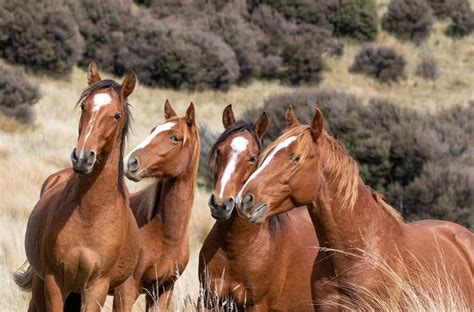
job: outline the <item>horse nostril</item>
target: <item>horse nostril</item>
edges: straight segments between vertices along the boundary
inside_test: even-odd
[[[132,173],[137,171],[139,167],[139,160],[135,157],[128,160],[128,171],[132,172]]]
[[[90,165],[94,164],[96,158],[96,154],[95,151],[91,150],[89,153],[88,157],[87,158],[87,163]]]
[[[77,162],[78,160],[77,150],[75,147],[72,152],[70,158],[71,156],[71,160],[74,162]]]
[[[249,209],[253,206],[254,198],[255,197],[251,194],[247,194],[249,195],[245,196],[242,202],[243,206],[243,208],[248,210]]]
[[[235,202],[234,198],[233,197],[229,197],[225,202],[224,205],[226,210],[230,210],[234,208]]]
[[[214,194],[210,194],[212,195],[210,196],[208,204],[211,209],[215,209],[217,205],[216,203],[216,199]]]

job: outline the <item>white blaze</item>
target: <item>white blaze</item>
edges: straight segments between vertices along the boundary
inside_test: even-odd
[[[172,128],[176,125],[176,122],[167,122],[158,126],[138,145],[130,152],[128,154],[124,159],[124,163],[127,164],[129,156],[134,152],[137,150],[142,149],[148,145],[157,135],[164,131],[168,130]]]
[[[229,161],[226,166],[223,174],[221,178],[221,187],[220,191],[219,196],[222,199],[225,187],[234,171],[236,166],[239,155],[247,149],[248,143],[247,139],[239,136],[233,139],[231,143],[232,153]]]
[[[252,174],[241,189],[237,197],[237,202],[241,201],[242,192],[248,184],[248,183],[259,175],[270,163],[276,154],[281,150],[288,147],[289,145],[297,139],[297,136],[293,136],[288,138],[275,147],[271,153],[267,156],[262,164],[258,167],[256,171],[252,173]]]
[[[82,158],[84,153],[84,148],[89,136],[91,135],[94,125],[94,120],[95,122],[97,112],[103,107],[111,103],[112,99],[109,94],[105,93],[99,93],[95,95],[94,96],[93,101],[93,105],[91,118],[87,125],[88,129],[88,131],[86,135],[80,152],[79,157]]]

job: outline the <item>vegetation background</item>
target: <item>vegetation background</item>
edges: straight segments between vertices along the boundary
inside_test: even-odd
[[[179,279],[174,296],[174,309],[183,310],[189,308],[198,296],[197,254],[213,222],[206,204],[212,179],[205,165],[206,153],[218,133],[222,131],[221,116],[224,107],[231,102],[238,116],[253,119],[263,108],[270,114],[271,120],[267,141],[275,137],[283,127],[283,112],[291,103],[302,120],[307,120],[316,105],[321,107],[327,118],[327,129],[340,140],[357,160],[367,183],[387,196],[388,201],[401,211],[406,219],[434,218],[452,220],[474,229],[474,69],[473,0],[296,0],[292,1],[220,0],[145,1],[0,0],[0,224],[2,228],[0,242],[0,311],[26,311],[30,294],[20,291],[10,276],[25,260],[23,242],[27,219],[38,198],[41,184],[49,174],[70,165],[69,155],[76,139],[79,113],[74,111],[74,105],[86,83],[85,66],[94,58],[105,76],[119,80],[126,70],[134,68],[141,82],[131,97],[135,126],[128,145],[132,148],[140,142],[154,125],[163,121],[163,103],[168,98],[181,114],[191,101],[196,103],[202,138],[202,163],[191,223],[191,260],[183,276]],[[132,191],[140,189],[145,184],[126,181]],[[137,310],[143,310],[143,300],[136,303]]]

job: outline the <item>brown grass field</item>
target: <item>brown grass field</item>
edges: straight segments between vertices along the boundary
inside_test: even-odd
[[[49,174],[70,165],[69,154],[76,141],[79,112],[74,112],[74,105],[86,83],[86,76],[83,70],[75,69],[69,81],[61,81],[43,77],[31,76],[40,85],[42,97],[35,109],[37,117],[33,126],[26,126],[0,116],[0,225],[1,229],[0,248],[0,311],[26,311],[30,294],[19,290],[13,281],[12,274],[25,260],[23,243],[27,219],[38,198],[41,183]],[[402,105],[422,110],[435,111],[447,106],[474,100],[474,36],[457,41],[445,37],[442,33],[444,26],[438,23],[429,40],[420,47],[399,42],[384,33],[379,34],[378,41],[394,47],[405,55],[408,62],[406,79],[391,85],[385,85],[364,76],[350,74],[347,70],[360,46],[346,43],[344,56],[338,59],[329,59],[323,82],[317,88],[331,88],[352,93],[367,101],[374,97],[391,99]],[[248,107],[261,106],[267,97],[293,90],[275,82],[256,81],[246,86],[233,87],[227,92],[206,91],[194,93],[164,89],[154,89],[138,86],[130,98],[135,122],[134,130],[130,137],[129,149],[138,143],[153,126],[163,120],[163,103],[168,97],[179,114],[183,114],[190,101],[196,103],[198,123],[207,125],[217,132],[221,130],[221,113],[226,104],[232,103],[238,115]],[[178,281],[174,295],[173,310],[181,311],[189,309],[197,297],[199,289],[197,277],[197,256],[203,240],[213,223],[207,205],[208,193],[200,188],[196,194],[190,229],[191,249],[191,258],[184,274]],[[426,81],[413,75],[420,55],[429,52],[438,60],[440,75],[437,81]],[[424,298],[406,286],[408,295],[414,297],[410,311],[431,310],[438,305],[427,299],[441,296],[434,280],[433,293]],[[451,302],[452,292],[443,289],[446,305],[453,311],[460,309]],[[132,191],[141,188],[144,184],[128,183]],[[143,310],[144,301],[142,297],[136,304],[136,310]],[[110,311],[110,297],[103,310]],[[390,311],[389,302],[380,306]]]

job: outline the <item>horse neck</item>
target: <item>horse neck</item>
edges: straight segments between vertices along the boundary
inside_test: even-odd
[[[374,198],[374,194],[357,174],[356,186],[352,191],[357,194],[352,206],[347,204],[347,200],[342,198],[340,189],[341,177],[328,170],[321,174],[321,183],[315,199],[313,205],[307,206],[321,245],[333,249],[362,256],[362,250],[366,251],[377,252],[377,241],[390,241],[399,236],[403,223],[391,214]],[[348,261],[356,261],[356,257],[347,257],[335,251],[333,258],[336,262],[340,260],[342,265]],[[321,157],[322,162],[326,161]],[[372,239],[377,236],[377,240]]]
[[[240,252],[248,248],[253,248],[254,244],[265,244],[269,243],[268,236],[273,235],[276,230],[270,223],[270,220],[260,225],[250,223],[246,220],[238,216],[237,212],[234,210],[228,220],[216,222],[216,229],[218,238],[221,242],[221,247],[229,252]]]
[[[191,216],[194,197],[195,177],[195,172],[194,168],[189,168],[185,173],[177,177],[164,178],[162,182],[157,184],[156,199],[154,205],[155,214],[150,223],[155,226],[161,229],[163,235],[162,239],[171,245],[175,245],[182,240],[187,238],[188,227]]]
[[[86,175],[75,174],[75,178],[74,193],[80,204],[81,213],[101,213],[110,212],[117,209],[126,208],[126,205],[121,205],[111,204],[116,202],[117,199],[124,196],[119,189],[119,179],[123,178],[119,176],[119,163],[122,161],[121,156],[121,149],[119,140],[112,145],[110,153],[103,155],[101,159],[97,161],[92,172]],[[107,205],[107,209],[102,208]]]

